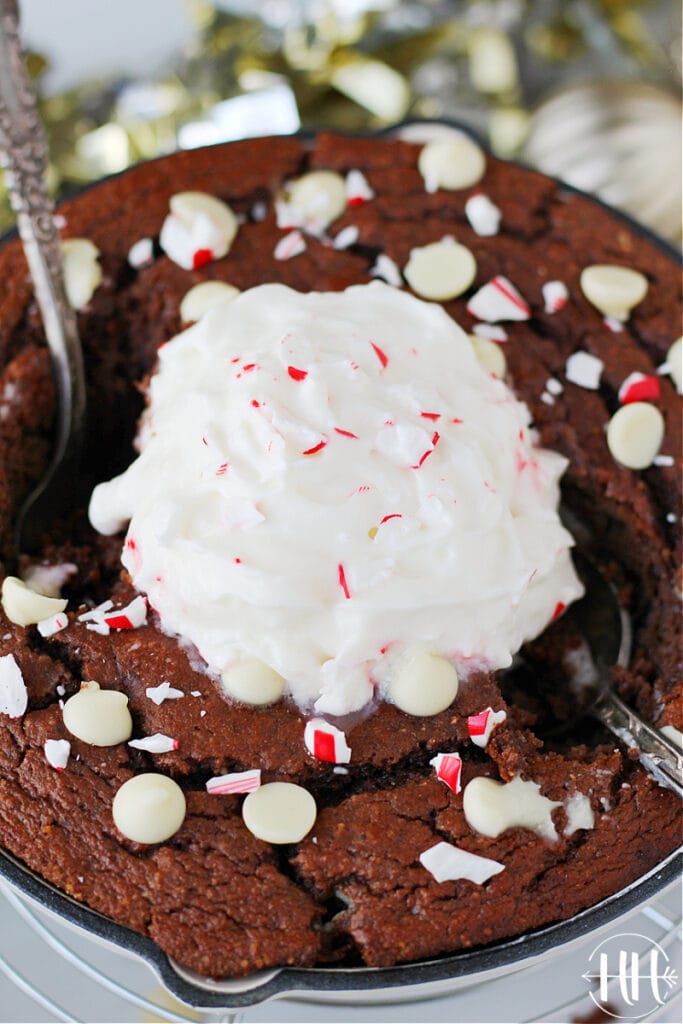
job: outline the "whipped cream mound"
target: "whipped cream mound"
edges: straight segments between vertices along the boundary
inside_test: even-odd
[[[567,460],[538,446],[527,406],[478,364],[469,338],[442,309],[376,281],[337,293],[301,294],[277,283],[256,287],[212,311],[161,349],[138,439],[139,456],[122,475],[95,488],[90,505],[90,521],[101,533],[115,533],[129,523],[122,559],[137,588],[146,593],[165,630],[196,646],[210,672],[220,676],[254,658],[282,677],[297,704],[337,716],[362,708],[415,655],[426,652],[450,659],[462,679],[474,670],[509,667],[514,653],[582,592],[569,556],[572,539],[558,519],[559,481]]]

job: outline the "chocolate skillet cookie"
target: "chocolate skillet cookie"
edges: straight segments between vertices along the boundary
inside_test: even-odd
[[[673,258],[608,210],[532,171],[493,159],[464,137],[422,145],[320,134],[311,144],[290,138],[259,139],[181,153],[135,168],[63,205],[66,275],[85,350],[90,418],[85,463],[73,515],[56,522],[40,556],[20,558],[20,577],[8,576],[15,511],[48,458],[54,412],[49,360],[19,243],[10,240],[0,250],[0,845],[66,894],[155,941],[182,964],[209,976],[239,976],[270,966],[330,964],[386,966],[477,946],[570,916],[621,889],[659,863],[680,841],[677,797],[653,783],[633,756],[575,708],[589,665],[568,606],[581,593],[569,559],[570,538],[558,519],[559,483],[577,540],[613,584],[634,628],[630,666],[613,670],[620,695],[676,740],[681,723],[680,554],[681,361],[679,268]]]

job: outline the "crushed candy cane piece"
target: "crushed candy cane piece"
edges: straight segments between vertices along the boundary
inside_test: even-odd
[[[156,705],[159,706],[167,699],[179,699],[184,697],[184,691],[172,687],[170,681],[165,681],[155,687],[147,687],[145,691],[146,696]]]
[[[480,193],[469,198],[465,204],[465,214],[471,226],[477,235],[481,237],[489,237],[494,236],[498,233],[502,216],[501,211],[486,194]]]
[[[72,308],[78,311],[84,308],[90,301],[96,289],[101,283],[103,278],[102,271],[99,261],[99,250],[90,240],[83,238],[70,238],[61,242],[65,289],[68,301]]]
[[[401,665],[387,685],[387,695],[401,710],[413,716],[426,717],[440,713],[450,706],[458,692],[458,676],[455,668],[450,661],[440,656],[425,652],[414,656]]]
[[[251,792],[259,788],[261,784],[261,769],[253,769],[246,771],[226,774],[210,778],[206,783],[206,791],[213,795],[242,794]]]
[[[657,376],[647,375],[640,372],[633,372],[624,380],[619,389],[618,394],[619,401],[623,404],[628,404],[635,401],[654,401],[660,398],[661,394],[660,382]]]
[[[355,225],[348,225],[339,232],[334,238],[332,243],[335,250],[344,250],[355,244],[358,240],[360,233],[359,228]]]
[[[455,880],[466,879],[476,884],[482,884],[492,877],[503,871],[505,866],[495,860],[471,853],[446,842],[442,841],[420,854],[419,859],[424,868],[433,876],[438,883]]]
[[[290,259],[304,252],[307,247],[306,242],[300,230],[294,229],[278,241],[275,247],[273,254],[275,259],[281,261]]]
[[[229,206],[215,196],[202,192],[189,191],[173,194],[169,200],[170,212],[163,223],[159,240],[161,247],[174,262],[186,270],[196,269],[212,260],[221,259],[228,253],[238,229],[237,219]]]
[[[377,257],[374,265],[369,271],[369,276],[379,278],[383,280],[388,284],[399,289],[403,286],[403,279],[399,268],[395,261],[385,254],[381,252]]]
[[[543,283],[542,291],[545,313],[552,314],[558,312],[566,306],[569,298],[569,291],[565,283],[559,280],[554,280]]]
[[[523,321],[529,319],[531,315],[530,307],[516,288],[506,277],[499,275],[481,287],[469,301],[467,305],[467,312],[479,319],[491,323],[505,320],[510,321]]]
[[[623,321],[615,317],[610,316],[606,316],[603,320],[604,325],[613,333],[619,333],[623,331]]]
[[[453,753],[439,753],[428,762],[433,766],[440,781],[444,782],[452,792],[458,794],[461,790],[462,759],[459,754]]]
[[[177,783],[167,776],[155,773],[143,773],[128,780],[121,786],[115,795],[112,806],[114,823],[121,834],[136,843],[155,844],[165,841],[178,831],[184,821],[186,813],[186,801],[183,791]]]
[[[418,159],[418,168],[424,180],[426,191],[432,193],[439,189],[456,190],[467,188],[477,183],[483,177],[486,167],[486,158],[481,148],[466,134],[462,133],[456,137],[443,138],[428,142],[421,150]]]
[[[632,308],[642,301],[648,291],[648,280],[643,274],[635,270],[618,265],[596,264],[584,268],[580,277],[580,286],[587,300],[607,317],[622,323],[627,319]]]
[[[467,720],[468,728],[468,733],[473,743],[481,748],[485,748],[495,727],[507,719],[506,711],[502,710],[495,711],[489,706],[483,711],[475,715],[469,716]]]
[[[658,454],[664,437],[665,425],[662,414],[657,407],[649,403],[634,402],[623,406],[611,417],[607,430],[607,445],[614,458],[620,463],[630,469],[639,470],[647,468]]]
[[[457,297],[467,290],[475,279],[477,267],[475,258],[469,249],[449,238],[445,238],[440,241],[412,249],[408,261],[403,271],[404,277],[413,291],[422,297],[432,300],[442,301]]]
[[[50,765],[58,771],[63,771],[67,765],[70,754],[71,746],[70,741],[63,739],[56,740],[52,739],[47,739],[44,744],[44,751],[46,759]]]
[[[569,356],[566,363],[565,372],[566,379],[576,385],[588,390],[597,390],[599,387],[604,364],[599,358],[585,351],[578,351]]]
[[[64,629],[68,626],[68,616],[63,612],[59,612],[43,619],[37,623],[37,627],[38,631],[42,637],[47,638],[56,634]]]
[[[25,713],[28,705],[28,693],[21,670],[13,654],[9,654],[0,657],[0,714],[9,716],[11,718],[19,718]]]
[[[561,382],[554,378],[549,378],[546,382],[545,387],[548,393],[554,396],[557,396],[563,393],[564,388]]]
[[[178,749],[179,745],[178,740],[161,733],[152,734],[154,735],[133,740],[129,740],[128,745],[134,748],[153,753],[163,753]]]
[[[199,283],[191,288],[184,296],[180,304],[180,315],[182,323],[189,323],[198,321],[209,311],[233,301],[240,293],[239,289],[224,282],[211,280]]]
[[[275,844],[287,844],[300,842],[311,830],[317,817],[317,810],[314,798],[306,789],[295,784],[282,782],[273,782],[261,786],[247,795],[242,807],[242,817],[249,831],[259,839]]]
[[[536,832],[540,836],[550,841],[556,841],[558,837],[551,815],[555,808],[562,806],[561,802],[552,801],[541,794],[539,785],[532,781],[525,781],[518,775],[506,784],[483,776],[472,779],[465,788],[463,796],[463,811],[468,824],[474,831],[491,838],[495,838],[510,828],[526,828]]]
[[[655,456],[652,463],[654,466],[663,467],[671,467],[675,464],[675,460],[673,456],[664,454],[660,454]]]
[[[113,690],[102,690],[96,681],[84,681],[80,690],[66,701],[63,708],[63,722],[68,731],[79,739],[91,745],[101,747],[114,746],[129,739],[132,733],[133,725],[128,705],[128,698],[124,693]]]
[[[472,332],[475,336],[488,339],[500,343],[506,343],[509,339],[507,331],[501,326],[497,324],[483,323],[477,323],[472,328]]]
[[[357,169],[352,169],[347,173],[345,183],[347,200],[348,206],[356,206],[375,198],[375,193],[363,173]]]
[[[63,611],[67,605],[66,599],[48,597],[38,593],[30,588],[24,581],[17,577],[8,576],[3,580],[1,592],[1,601],[3,610],[7,618],[13,623],[24,627],[41,621]]]
[[[115,609],[110,612],[105,613],[103,617],[104,623],[111,629],[132,629],[137,628],[146,623],[147,617],[147,602],[143,596],[140,595],[122,609]]]
[[[83,613],[78,616],[78,621],[83,623],[92,622],[96,622],[103,618],[105,612],[109,611],[113,606],[113,600],[108,599],[99,605]]]
[[[317,760],[338,764],[346,764],[350,762],[351,756],[351,750],[347,743],[345,733],[322,719],[316,718],[307,722],[304,732],[304,742],[307,749]]]
[[[128,251],[127,260],[130,266],[136,269],[140,269],[153,263],[153,240],[149,237],[143,237],[134,243]]]

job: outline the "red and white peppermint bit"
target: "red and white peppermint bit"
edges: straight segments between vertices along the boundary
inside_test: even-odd
[[[457,753],[439,753],[428,762],[434,767],[438,779],[446,784],[451,791],[456,794],[461,791],[462,758]]]
[[[660,398],[661,394],[660,380],[657,376],[648,375],[638,372],[634,372],[629,375],[620,386],[618,394],[619,401],[623,404],[639,401],[654,401]]]
[[[468,716],[468,733],[473,743],[481,748],[485,748],[496,725],[501,724],[507,717],[505,710],[493,711],[492,707],[487,707],[485,710],[475,715]]]
[[[673,456],[665,454],[659,454],[654,457],[652,465],[659,467],[671,467],[675,465],[675,460]]]
[[[521,321],[529,319],[531,315],[530,307],[516,288],[505,276],[498,275],[480,289],[470,300],[467,306],[468,313],[486,322],[493,323],[504,320]]]
[[[253,769],[241,772],[231,773],[213,777],[206,782],[206,791],[213,795],[243,794],[251,792],[259,788],[261,784],[261,769]]]
[[[502,326],[496,324],[482,323],[478,323],[473,326],[472,333],[480,337],[483,337],[498,343],[506,343],[509,339],[508,334]]]
[[[151,700],[155,705],[160,706],[166,699],[179,699],[184,697],[183,691],[172,687],[170,681],[165,681],[155,687],[147,687],[145,691],[147,698]]]
[[[492,859],[476,855],[445,842],[440,842],[419,855],[419,859],[424,868],[440,883],[451,880],[466,879],[477,884],[482,884],[490,878],[504,870],[505,865]]]
[[[296,229],[291,231],[277,242],[273,254],[275,259],[281,261],[290,259],[304,252],[307,247],[306,242],[300,230]]]
[[[144,597],[140,595],[123,608],[104,615],[104,623],[111,629],[133,629],[143,625],[146,621],[147,617],[147,603]]]
[[[410,468],[417,469],[421,468],[426,460],[433,452],[440,439],[440,435],[436,430],[432,437],[432,448],[422,453],[417,463]]]
[[[338,569],[338,580],[346,599],[350,599],[351,595],[347,581],[343,564],[339,562]]]
[[[566,361],[565,374],[567,380],[579,386],[589,390],[598,390],[604,364],[599,358],[585,351],[579,351],[572,354]]]
[[[153,263],[153,242],[151,238],[147,237],[143,237],[133,244],[129,250],[127,258],[129,265],[135,269],[140,269]]]
[[[376,194],[361,171],[353,169],[347,173],[345,181],[347,200],[348,206],[356,206],[374,198]]]
[[[554,609],[551,621],[555,621],[556,619],[560,617],[566,608],[566,604],[562,601],[558,601]]]
[[[385,254],[379,254],[376,259],[375,263],[369,272],[369,276],[380,278],[393,287],[401,288],[403,285],[403,279],[399,268],[395,261]]]
[[[569,297],[569,291],[565,283],[559,280],[554,280],[543,283],[542,290],[545,312],[549,314],[553,314],[560,311],[567,304]]]
[[[78,621],[83,623],[92,622],[96,622],[102,619],[105,613],[109,611],[113,606],[113,601],[109,599],[97,606],[85,612],[78,616]]]
[[[334,429],[335,433],[339,434],[339,435],[353,439],[358,439],[358,435],[348,430],[341,428],[335,427]]]
[[[152,753],[165,753],[179,748],[179,742],[173,738],[161,733],[157,733],[150,736],[128,741],[128,745],[136,749]]]
[[[290,378],[295,381],[301,381],[305,379],[308,375],[308,371],[292,366],[288,366],[287,371]]]
[[[360,233],[359,228],[354,225],[348,225],[339,232],[334,238],[332,243],[334,250],[344,250],[355,244],[358,240]]]
[[[310,448],[303,451],[302,454],[306,456],[310,456],[316,454],[325,448],[327,444],[327,439],[321,439],[318,443],[314,445]]]
[[[28,703],[28,694],[21,670],[15,659],[13,653],[0,657],[0,715],[6,715],[12,718],[19,718],[25,713]]]
[[[46,638],[54,635],[68,626],[68,616],[63,612],[59,612],[51,616],[38,622],[36,626],[41,636]]]
[[[55,740],[49,739],[44,742],[44,751],[46,759],[50,765],[58,771],[63,771],[69,759],[71,747],[70,742],[64,739]]]
[[[374,342],[370,342],[371,345],[381,364],[382,368],[386,368],[389,361],[387,356],[385,352],[378,346]]]
[[[306,724],[304,732],[304,742],[308,751],[318,760],[336,764],[348,764],[351,759],[351,750],[347,743],[345,733],[322,719],[312,719]]]
[[[500,209],[495,205],[487,195],[480,193],[472,196],[465,202],[465,214],[471,226],[477,235],[484,237],[491,237],[498,233],[502,214]]]

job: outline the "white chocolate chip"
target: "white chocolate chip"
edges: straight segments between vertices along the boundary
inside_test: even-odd
[[[199,265],[197,258],[198,253],[209,253],[209,259],[218,260],[228,253],[238,229],[237,219],[229,206],[217,197],[201,192],[188,191],[175,194],[169,200],[170,212],[162,226],[159,241],[162,248],[172,260],[184,269],[190,270]],[[209,260],[202,258],[202,264]]]
[[[415,293],[425,298],[438,301],[451,299],[463,293],[472,283],[476,275],[476,262],[472,253],[464,246],[450,240],[443,240],[412,250],[403,273],[409,285]]]
[[[243,703],[254,705],[266,705],[276,703],[283,694],[285,687],[285,680],[278,673],[263,662],[256,659],[245,659],[236,663],[222,673],[221,680],[224,689],[229,696]]]
[[[233,286],[219,281],[206,281],[193,286],[184,296],[180,305],[180,316],[183,323],[197,322],[210,310],[231,302],[240,294],[239,290]]]
[[[286,844],[300,842],[312,828],[316,820],[317,810],[314,798],[306,789],[291,783],[275,782],[260,786],[246,797],[242,809],[243,820],[251,833],[261,840],[275,844]]]
[[[420,862],[423,866],[435,879],[439,883],[450,880],[465,879],[481,885],[490,878],[504,870],[504,865],[491,859],[476,855],[445,842],[440,842],[422,853],[419,857]]]
[[[387,686],[389,698],[403,711],[414,716],[424,717],[437,714],[449,707],[458,692],[458,677],[454,666],[445,658],[425,652],[414,656],[400,667]]]
[[[477,183],[483,177],[486,167],[486,161],[484,153],[476,143],[463,133],[458,138],[446,138],[429,142],[421,150],[418,160],[418,168],[425,182],[425,187],[428,192],[434,192],[438,189],[455,190],[467,188]]]
[[[67,599],[47,597],[29,588],[20,578],[9,576],[4,579],[2,586],[2,604],[3,610],[8,619],[15,624],[22,626],[26,626],[40,622],[64,611],[67,605]]]
[[[469,58],[469,73],[471,84],[478,93],[498,94],[508,92],[517,86],[519,76],[516,52],[507,34],[497,28],[479,27],[470,33],[468,44]]]
[[[671,346],[667,355],[666,362],[669,368],[669,373],[678,393],[683,395],[683,337],[679,337]]]
[[[0,715],[6,715],[11,718],[20,718],[25,712],[28,705],[28,694],[21,670],[13,654],[8,654],[0,658]]]
[[[320,233],[325,229],[345,211],[347,203],[346,181],[343,177],[335,172],[327,170],[311,172],[290,183],[288,187],[287,203],[290,219],[287,226],[302,227],[313,233]]]
[[[89,240],[84,238],[73,238],[62,241],[61,245],[63,262],[65,287],[67,298],[73,309],[80,310],[88,304],[95,290],[102,283],[102,270],[98,261],[99,251],[95,245]]]
[[[472,343],[477,360],[485,370],[500,379],[505,377],[507,366],[506,358],[500,345],[486,337],[481,337],[473,334],[469,336]]]
[[[154,844],[163,842],[176,833],[183,823],[186,813],[186,801],[182,790],[178,784],[166,776],[155,773],[146,773],[131,778],[120,787],[114,798],[112,812],[115,825],[124,836],[137,843]]]
[[[47,739],[44,744],[44,751],[46,759],[51,766],[57,770],[63,770],[66,766],[70,753],[71,745],[68,740],[61,739],[57,740],[51,739]]]
[[[622,266],[605,264],[596,264],[587,267],[582,271],[580,279],[581,288],[586,298],[604,315],[620,321],[626,320],[631,309],[642,301],[648,289],[648,279],[640,272]]]
[[[465,788],[463,796],[463,811],[470,828],[488,837],[495,838],[508,829],[519,827],[528,828],[544,838],[553,841],[557,839],[557,833],[551,817],[551,812],[562,804],[550,800],[541,794],[539,785],[531,781],[524,781],[517,775],[510,783],[503,783],[484,777],[473,778]]]
[[[66,701],[63,711],[64,724],[70,733],[88,744],[101,747],[112,746],[128,740],[132,733],[132,721],[128,706],[128,697],[119,691],[109,690],[101,690],[98,683],[90,681],[82,684],[81,690]]]
[[[665,424],[661,412],[653,405],[643,402],[633,402],[620,408],[609,421],[607,432],[607,443],[612,456],[620,463],[628,468],[636,470],[644,469],[651,465],[661,446],[664,434]]]

